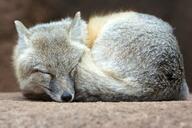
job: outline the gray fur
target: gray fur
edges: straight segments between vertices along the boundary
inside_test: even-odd
[[[145,101],[168,100],[176,100],[185,99],[189,93],[184,74],[183,59],[178,46],[177,41],[173,33],[172,27],[167,23],[153,16],[133,12],[129,12],[126,17],[115,19],[106,23],[95,41],[92,50],[85,46],[85,39],[87,34],[86,23],[80,17],[80,13],[77,13],[74,19],[68,18],[60,21],[47,24],[41,24],[33,27],[28,30],[23,30],[23,25],[17,21],[16,25],[19,36],[18,45],[16,46],[13,58],[17,78],[20,84],[20,87],[24,94],[32,94],[37,95],[47,93],[54,101],[61,101],[61,95],[65,90],[74,95],[74,101],[81,101]]]

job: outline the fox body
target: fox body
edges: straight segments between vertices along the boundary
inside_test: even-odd
[[[15,48],[13,57],[16,74],[21,89],[28,98],[36,96],[40,99],[44,96],[48,96],[52,99],[59,102],[64,101],[137,101],[177,100],[187,99],[188,89],[184,74],[183,60],[172,28],[169,24],[153,16],[134,12],[126,12],[116,13],[104,16],[96,16],[91,18],[88,23],[81,19],[79,11],[74,18],[67,18],[60,21],[42,24],[37,25],[28,29],[20,21],[15,21],[17,31],[19,36],[18,43]]]

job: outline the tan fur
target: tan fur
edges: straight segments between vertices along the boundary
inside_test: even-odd
[[[87,30],[88,28],[87,44],[88,47],[91,48],[92,48],[93,45],[95,40],[104,26],[108,21],[113,20],[118,18],[122,18],[126,16],[131,14],[132,13],[124,12],[117,12],[119,13],[114,13],[105,15],[101,16],[103,15],[98,16],[100,15],[92,16],[89,20],[88,25]]]
[[[100,17],[97,16],[90,18],[88,25],[88,30],[87,45],[90,49],[94,43],[94,42],[97,37],[97,36],[106,22],[107,22],[108,18],[109,17]]]

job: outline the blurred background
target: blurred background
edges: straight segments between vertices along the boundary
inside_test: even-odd
[[[83,18],[87,20],[89,16],[97,13],[101,14],[115,11],[126,10],[132,10],[140,12],[154,15],[170,23],[175,29],[175,34],[179,42],[180,48],[183,55],[184,56],[185,72],[188,84],[191,88],[192,92],[192,65],[191,67],[192,59],[192,46],[191,42],[192,38],[192,0],[0,0],[0,92],[15,91],[19,91],[18,85],[14,76],[12,65],[12,59],[11,59],[13,48],[16,43],[17,37],[13,22],[17,19],[22,21],[27,27],[29,27],[38,23],[47,22],[58,20],[67,16],[73,17],[76,11],[81,11]]]

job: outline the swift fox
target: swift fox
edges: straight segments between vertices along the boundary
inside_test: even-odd
[[[103,16],[93,16],[87,23],[82,19],[78,11],[74,18],[68,18],[58,21],[49,23],[39,24],[28,29],[19,21],[15,21],[16,29],[18,33],[18,42],[14,50],[13,61],[15,72],[22,91],[25,96],[29,98],[36,97],[40,99],[44,96],[48,97],[53,100],[58,102],[79,101],[150,101],[173,100],[181,100],[186,99],[189,92],[184,74],[183,59],[179,49],[177,41],[173,33],[172,27],[167,23],[153,16],[134,12],[124,12],[114,13]]]

